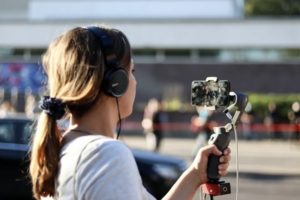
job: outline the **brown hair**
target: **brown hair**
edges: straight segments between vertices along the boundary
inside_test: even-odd
[[[68,112],[77,117],[81,116],[91,108],[98,98],[101,92],[101,85],[106,66],[103,57],[103,53],[98,39],[85,28],[78,27],[64,33],[55,39],[49,46],[46,52],[43,56],[43,66],[48,77],[47,91],[49,96],[61,100],[66,106]],[[58,173],[59,153],[61,147],[62,135],[57,125],[56,120],[44,112],[42,112],[39,117],[31,148],[30,173],[33,186],[34,197],[39,200],[43,196],[55,196],[55,179]],[[113,39],[113,50],[119,62],[120,66],[125,68],[128,72],[131,60],[131,49],[128,41],[126,37],[121,31],[101,26],[100,28],[105,31]]]

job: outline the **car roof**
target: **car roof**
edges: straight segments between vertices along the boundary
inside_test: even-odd
[[[21,120],[28,121],[26,120],[30,121],[33,121],[33,118],[31,118],[24,114],[17,114],[15,115],[10,115],[0,116],[0,121],[3,120]]]
[[[146,160],[153,162],[169,164],[180,164],[185,161],[184,160],[180,158],[167,155],[163,155],[158,153],[151,152],[139,149],[133,148],[131,148],[132,152],[136,159],[147,161]]]

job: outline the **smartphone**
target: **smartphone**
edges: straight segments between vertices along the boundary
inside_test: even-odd
[[[207,80],[196,80],[192,81],[191,88],[191,101],[192,105],[203,107],[226,107],[229,105],[230,101],[230,95],[229,97],[230,89],[230,82],[227,80],[220,80],[219,81],[217,77],[209,77],[205,79]]]

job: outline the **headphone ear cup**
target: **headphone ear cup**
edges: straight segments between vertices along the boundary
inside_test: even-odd
[[[127,72],[124,68],[118,67],[116,68],[110,69],[105,73],[103,83],[103,89],[106,94],[110,96],[117,97],[121,97],[126,91],[128,87],[128,83],[129,83]]]

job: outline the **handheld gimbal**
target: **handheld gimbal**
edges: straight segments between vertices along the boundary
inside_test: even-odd
[[[230,102],[229,106],[223,111],[230,120],[230,123],[228,123],[224,126],[214,127],[214,132],[211,136],[208,142],[210,144],[215,144],[218,149],[223,152],[229,146],[230,140],[230,136],[232,131],[236,131],[236,125],[247,103],[247,96],[241,93],[230,92],[229,94]],[[220,177],[218,173],[218,165],[220,164],[219,160],[220,156],[210,155],[208,160],[207,173],[208,179],[209,181],[201,186],[204,194],[210,195],[211,199],[215,196],[229,194],[231,193],[231,188],[230,184],[224,181],[220,181]]]

